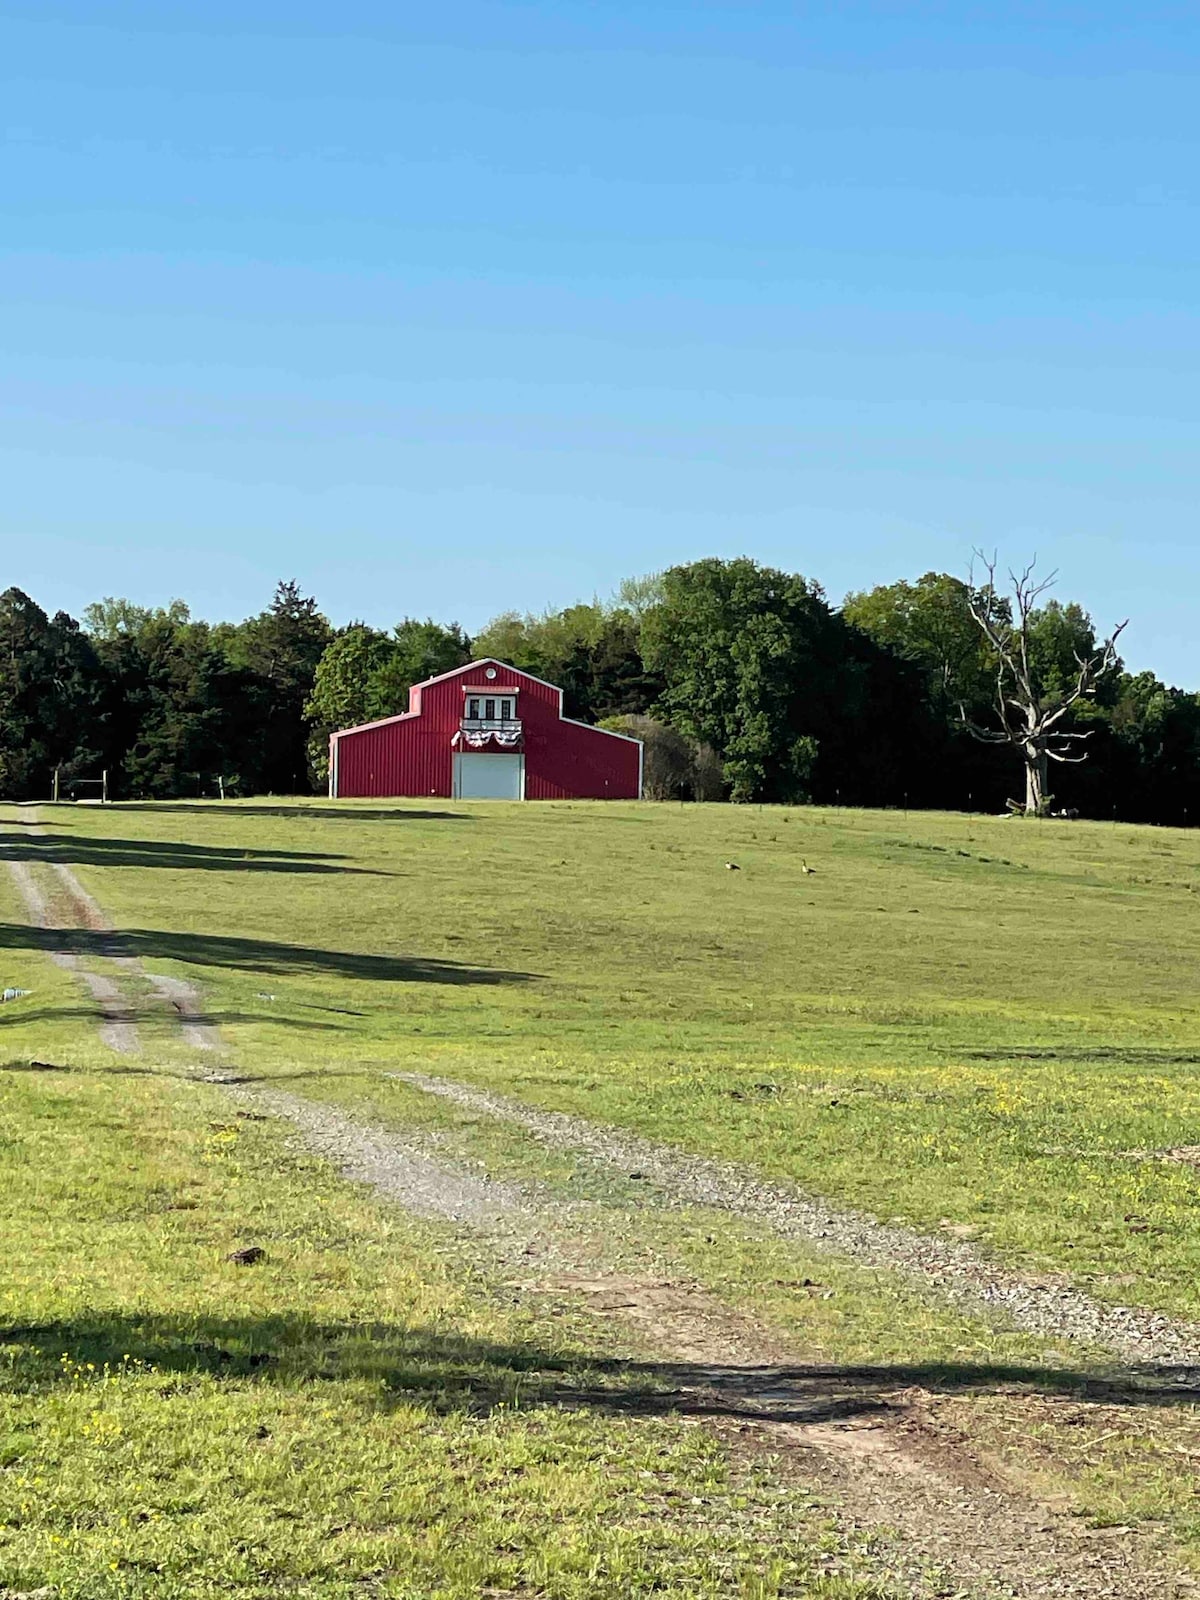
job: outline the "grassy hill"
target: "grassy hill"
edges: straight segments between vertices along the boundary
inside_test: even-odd
[[[939,1440],[966,1440],[996,1478],[1087,1520],[1200,1551],[1190,1460],[1200,1454],[1200,1426],[1189,1392],[1134,1406],[1091,1352],[996,1325],[890,1278],[700,1210],[647,1209],[630,1173],[608,1177],[388,1076],[428,1071],[736,1163],[934,1234],[967,1237],[1009,1267],[1083,1285],[1100,1298],[1197,1314],[1198,1003],[1200,835],[1160,830],[954,816],[762,808],[259,802],[43,809],[40,840],[3,823],[8,861],[27,861],[53,906],[63,863],[108,912],[140,969],[197,984],[236,1077],[407,1134],[471,1167],[531,1185],[543,1210],[502,1248],[379,1204],[196,1073],[212,1064],[180,1043],[168,1013],[146,1009],[143,1055],[121,1059],[98,1042],[95,1007],[31,926],[9,875],[0,877],[0,979],[32,994],[2,1007],[0,1274],[0,1594],[49,1588],[57,1600],[187,1595],[419,1596],[806,1595],[832,1600],[924,1592],[897,1549],[854,1528],[911,1514],[905,1503],[844,1519],[829,1480],[740,1437],[672,1415],[680,1369],[647,1363],[654,1338],[677,1337],[705,1370],[704,1317],[747,1362],[796,1350],[886,1394],[920,1384]],[[692,1298],[645,1331],[586,1300],[588,1262],[610,1282],[687,1282]],[[106,934],[80,925],[67,940],[85,966],[112,967]],[[269,1250],[263,1268],[231,1266],[228,1252],[258,1240]],[[146,979],[120,976],[137,1005]]]
[[[345,1097],[379,1085],[380,1068],[429,1068],[741,1160],[888,1217],[977,1227],[1012,1263],[1069,1270],[1105,1294],[1106,1279],[1140,1275],[1112,1293],[1186,1311],[1200,1305],[1192,1168],[1121,1155],[1200,1143],[1200,835],[1183,831],[941,815],[718,807],[255,804],[176,805],[47,811],[64,853],[149,963],[196,977],[240,1058],[264,1073],[304,1071],[308,1092]],[[1151,1224],[1131,1233],[1128,1214]]]

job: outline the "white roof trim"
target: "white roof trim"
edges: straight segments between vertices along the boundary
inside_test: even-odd
[[[331,735],[331,740],[336,740],[343,736],[370,730],[412,718],[418,717],[422,714],[418,712],[407,711],[402,713],[394,714],[388,717],[334,731]]]
[[[592,724],[588,724],[575,719],[571,719],[560,715],[560,721],[570,725],[582,727],[592,732],[620,739],[640,745],[645,742],[633,736],[624,734]]]
[[[491,665],[512,672],[556,690],[558,685],[551,684],[522,669],[517,668],[496,658],[479,658],[445,673],[437,675],[413,685],[412,688],[420,688],[456,677],[466,672]]]

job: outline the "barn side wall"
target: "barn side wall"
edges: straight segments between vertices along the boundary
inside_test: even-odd
[[[640,748],[636,743],[608,735],[603,731],[557,719],[552,728],[526,729],[526,798],[543,800],[570,798],[595,799],[638,799]]]
[[[436,796],[449,799],[451,793],[452,755],[448,737],[426,726],[423,719],[412,719],[341,736],[338,741],[337,786],[339,797]]]

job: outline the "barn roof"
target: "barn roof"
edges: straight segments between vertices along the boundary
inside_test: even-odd
[[[431,685],[468,674],[476,669],[491,666],[499,667],[554,691],[558,697],[559,720],[576,726],[587,727],[593,732],[639,744],[643,742],[629,735],[563,716],[562,705],[564,692],[561,687],[498,658],[485,657],[474,660],[447,672],[432,676],[411,686],[410,695]],[[421,711],[411,709],[384,718],[334,731],[330,738],[335,740],[345,735],[355,734],[421,716]]]

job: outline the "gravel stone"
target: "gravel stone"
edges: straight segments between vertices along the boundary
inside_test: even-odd
[[[670,1204],[714,1209],[767,1226],[782,1237],[815,1242],[862,1265],[902,1273],[967,1309],[986,1308],[1004,1315],[1013,1325],[1036,1335],[1063,1338],[1118,1355],[1126,1362],[1172,1368],[1171,1380],[1191,1384],[1200,1379],[1200,1325],[1144,1309],[1106,1304],[1071,1286],[1037,1282],[1001,1268],[964,1241],[938,1238],[874,1219],[856,1211],[835,1208],[791,1185],[772,1182],[734,1164],[714,1161],[572,1115],[536,1109],[507,1097],[421,1073],[394,1073],[389,1076],[464,1107],[522,1127],[551,1149],[579,1152],[629,1173],[638,1172]]]
[[[431,1157],[414,1142],[388,1131],[363,1125],[326,1104],[314,1102],[281,1090],[232,1085],[236,1082],[213,1073],[212,1080],[230,1082],[234,1095],[292,1123],[302,1134],[309,1150],[334,1164],[346,1179],[367,1185],[415,1215],[487,1227],[526,1211],[526,1196],[518,1186],[475,1175]]]

